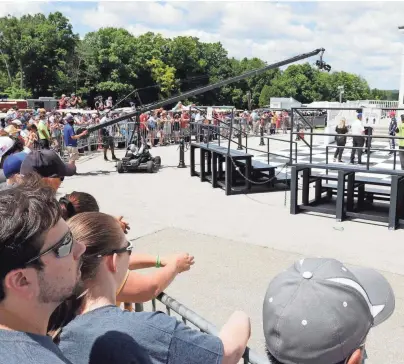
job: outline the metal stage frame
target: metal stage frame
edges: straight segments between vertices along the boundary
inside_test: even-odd
[[[381,149],[371,147],[371,139],[391,140],[392,139],[399,140],[404,138],[388,135],[377,135],[370,133],[366,135],[358,135],[346,134],[347,137],[364,137],[366,142],[366,163],[362,165],[328,164],[328,150],[338,146],[326,145],[326,163],[313,163],[313,136],[336,136],[336,133],[316,133],[300,110],[354,110],[361,112],[363,108],[292,108],[290,143],[297,135],[309,149],[309,163],[294,163],[292,156],[292,147],[290,147],[291,185],[290,214],[297,214],[304,211],[309,211],[334,216],[338,222],[351,218],[382,222],[386,223],[390,231],[404,225],[404,170],[396,170],[397,149],[382,149],[394,154],[393,170],[374,168],[370,166],[370,154]],[[294,119],[295,112],[309,127],[310,132],[305,131],[303,138],[299,130],[295,130]],[[311,184],[314,184],[314,200],[309,198]],[[299,203],[299,177],[301,181],[301,203]],[[381,110],[395,111],[404,109],[394,108],[387,108]],[[345,145],[345,149],[362,149],[365,147],[350,147]],[[337,200],[332,201],[334,194]],[[373,202],[378,201],[378,206]]]

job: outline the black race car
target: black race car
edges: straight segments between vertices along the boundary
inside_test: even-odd
[[[116,168],[118,173],[130,172],[137,171],[146,171],[149,173],[157,172],[161,165],[161,159],[159,156],[153,157],[150,152],[150,148],[143,139],[140,148],[139,148],[134,144],[129,145],[125,156],[121,160],[117,162]]]

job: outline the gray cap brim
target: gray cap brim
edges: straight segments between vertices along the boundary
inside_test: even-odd
[[[367,295],[372,307],[371,311],[374,318],[374,326],[376,326],[387,320],[393,313],[395,308],[395,298],[393,290],[386,278],[374,269],[350,266],[346,265],[349,269],[357,278]]]

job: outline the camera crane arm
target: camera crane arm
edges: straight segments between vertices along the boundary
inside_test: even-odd
[[[321,52],[321,59],[325,50],[324,48],[320,48],[311,52],[302,54],[279,62],[264,66],[264,67],[249,71],[237,76],[223,80],[213,84],[194,89],[172,97],[146,105],[133,112],[107,121],[101,124],[89,127],[88,132],[93,132],[103,128],[131,118],[139,114],[166,106],[167,105],[176,103],[185,99],[191,97],[216,89],[232,83],[234,83],[250,77],[259,75],[269,70],[293,63],[317,55]]]

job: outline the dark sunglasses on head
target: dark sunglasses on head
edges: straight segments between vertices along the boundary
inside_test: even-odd
[[[97,257],[99,258],[105,256],[107,256],[115,254],[119,254],[127,252],[128,252],[130,256],[134,247],[132,243],[128,241],[127,244],[127,246],[125,247],[113,250],[112,250],[109,252],[103,254],[99,254]]]
[[[25,263],[27,264],[31,263],[37,260],[43,256],[51,252],[54,252],[57,258],[62,258],[67,256],[71,253],[74,241],[73,235],[72,234],[70,230],[69,230],[58,242],[38,255],[31,259],[27,262]]]

